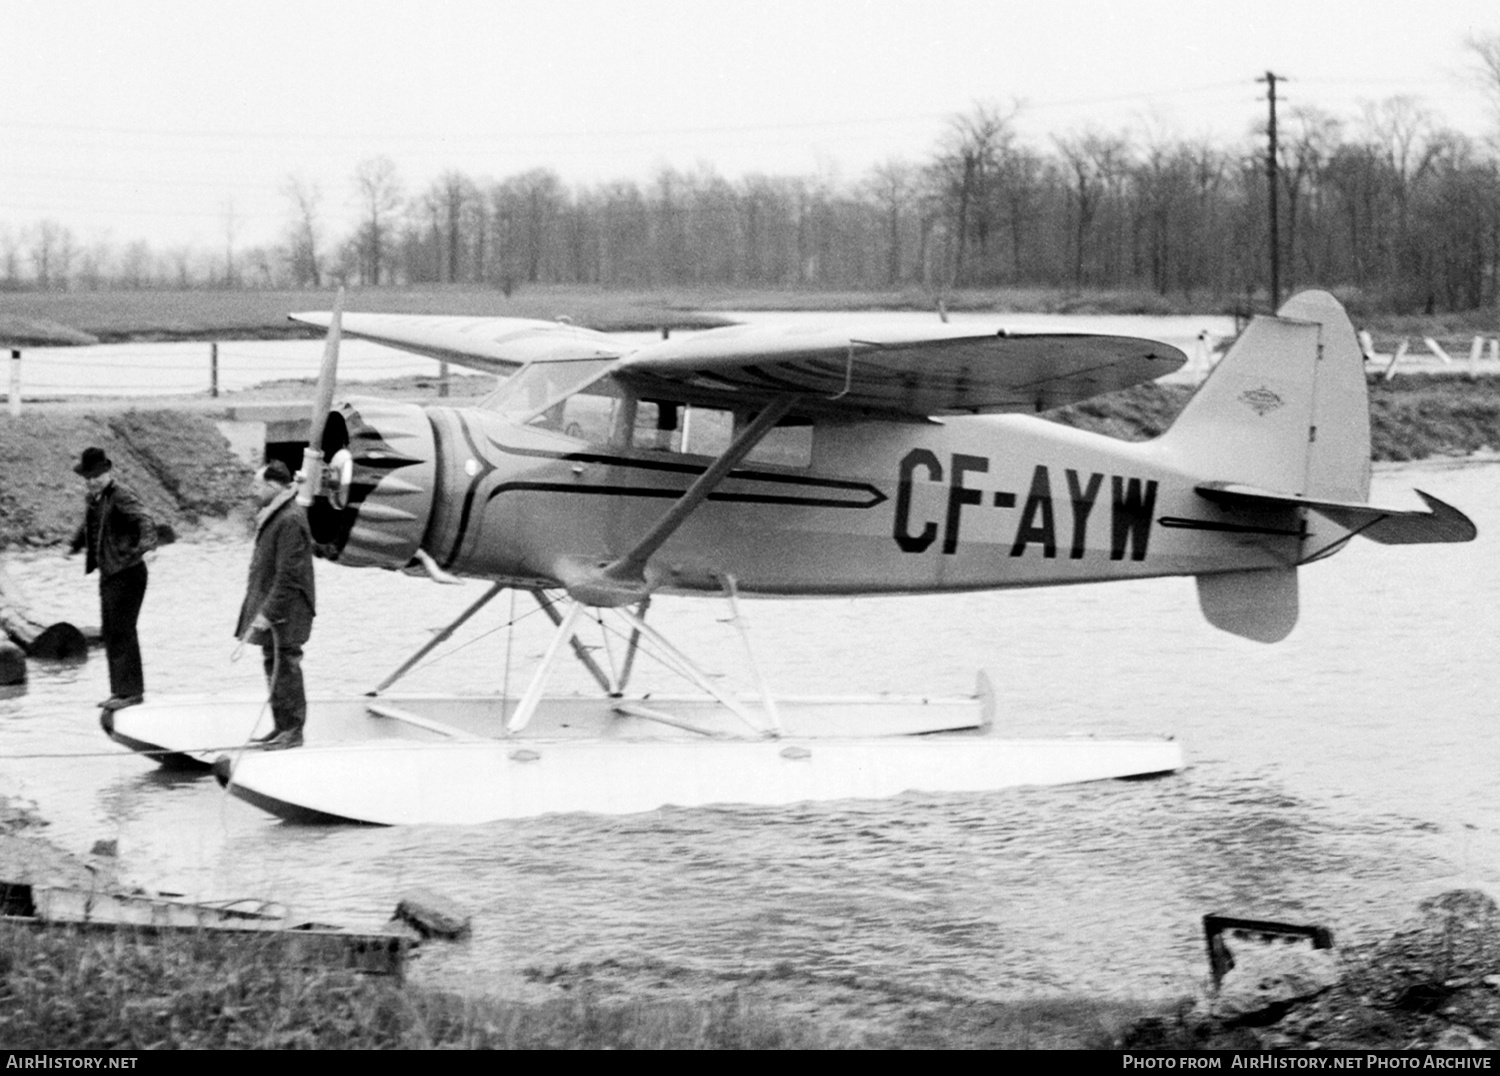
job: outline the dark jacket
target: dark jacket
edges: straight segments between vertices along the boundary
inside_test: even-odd
[[[87,495],[85,519],[75,534],[70,547],[72,551],[87,550],[85,574],[99,570],[102,578],[108,578],[125,569],[140,563],[145,555],[157,546],[157,530],[155,522],[142,505],[138,497],[115,480],[97,495]]]
[[[234,636],[243,639],[258,613],[264,615],[274,627],[276,644],[280,646],[302,646],[310,636],[315,609],[315,588],[312,539],[304,510],[296,504],[289,489],[271,502],[258,517],[255,544],[248,575],[247,592],[238,617]],[[255,643],[268,643],[273,640],[257,635],[249,640]]]

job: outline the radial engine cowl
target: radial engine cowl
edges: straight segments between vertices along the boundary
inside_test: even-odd
[[[342,468],[348,486],[339,492],[347,501],[341,510],[325,506],[328,523],[323,528],[314,523],[314,539],[336,546],[338,563],[351,566],[407,567],[420,547],[431,515],[436,456],[433,432],[427,416],[419,406],[371,399],[346,400],[330,416],[323,448],[331,458],[339,448],[347,449],[351,461]]]

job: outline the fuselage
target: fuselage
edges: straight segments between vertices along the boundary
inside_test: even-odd
[[[648,569],[654,585],[667,591],[718,591],[730,575],[744,592],[786,595],[910,593],[1066,584],[1116,579],[1294,566],[1301,555],[1305,532],[1299,510],[1233,514],[1217,508],[1193,490],[1207,476],[1188,473],[1151,442],[1128,443],[1026,415],[963,417],[931,422],[823,421],[802,430],[790,449],[737,466],[657,552]],[[521,425],[485,410],[360,404],[346,407],[354,447],[376,445],[377,467],[357,463],[369,487],[353,506],[360,514],[343,560],[403,568],[419,547],[449,572],[490,578],[555,582],[560,557],[605,563],[639,540],[715,458],[688,445],[687,422],[660,446],[631,433],[591,435],[577,423]],[[393,454],[412,462],[392,466]]]

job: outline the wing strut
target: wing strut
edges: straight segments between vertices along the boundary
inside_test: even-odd
[[[674,503],[656,524],[626,553],[606,565],[592,565],[570,557],[562,558],[554,568],[573,600],[592,606],[615,608],[640,601],[651,589],[644,575],[647,562],[723,480],[797,403],[798,396],[783,396],[771,401]]]

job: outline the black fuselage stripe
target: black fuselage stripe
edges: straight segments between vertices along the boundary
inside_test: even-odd
[[[1303,531],[1277,528],[1214,522],[1176,517],[1162,517],[1157,521],[1160,526],[1170,528],[1235,533],[1273,535],[1277,536],[1304,537]]]
[[[488,494],[487,500],[492,500],[504,493],[518,491],[572,493],[584,495],[614,496],[653,499],[678,499],[687,491],[644,487],[538,482],[521,481],[500,484]],[[771,504],[793,506],[857,509],[862,510],[876,507],[886,499],[883,495],[864,503],[828,498],[800,497],[787,494],[760,494],[713,492],[707,496],[706,500],[727,503]]]
[[[591,463],[624,469],[670,473],[696,477],[707,470],[706,466],[669,460],[646,459],[584,452],[561,453],[548,450],[515,448],[491,439],[490,444],[503,453],[527,458],[548,459],[569,463]],[[837,479],[755,470],[734,469],[725,479],[764,482],[775,484],[867,492],[884,500],[886,496],[875,486],[867,482],[849,479]]]

